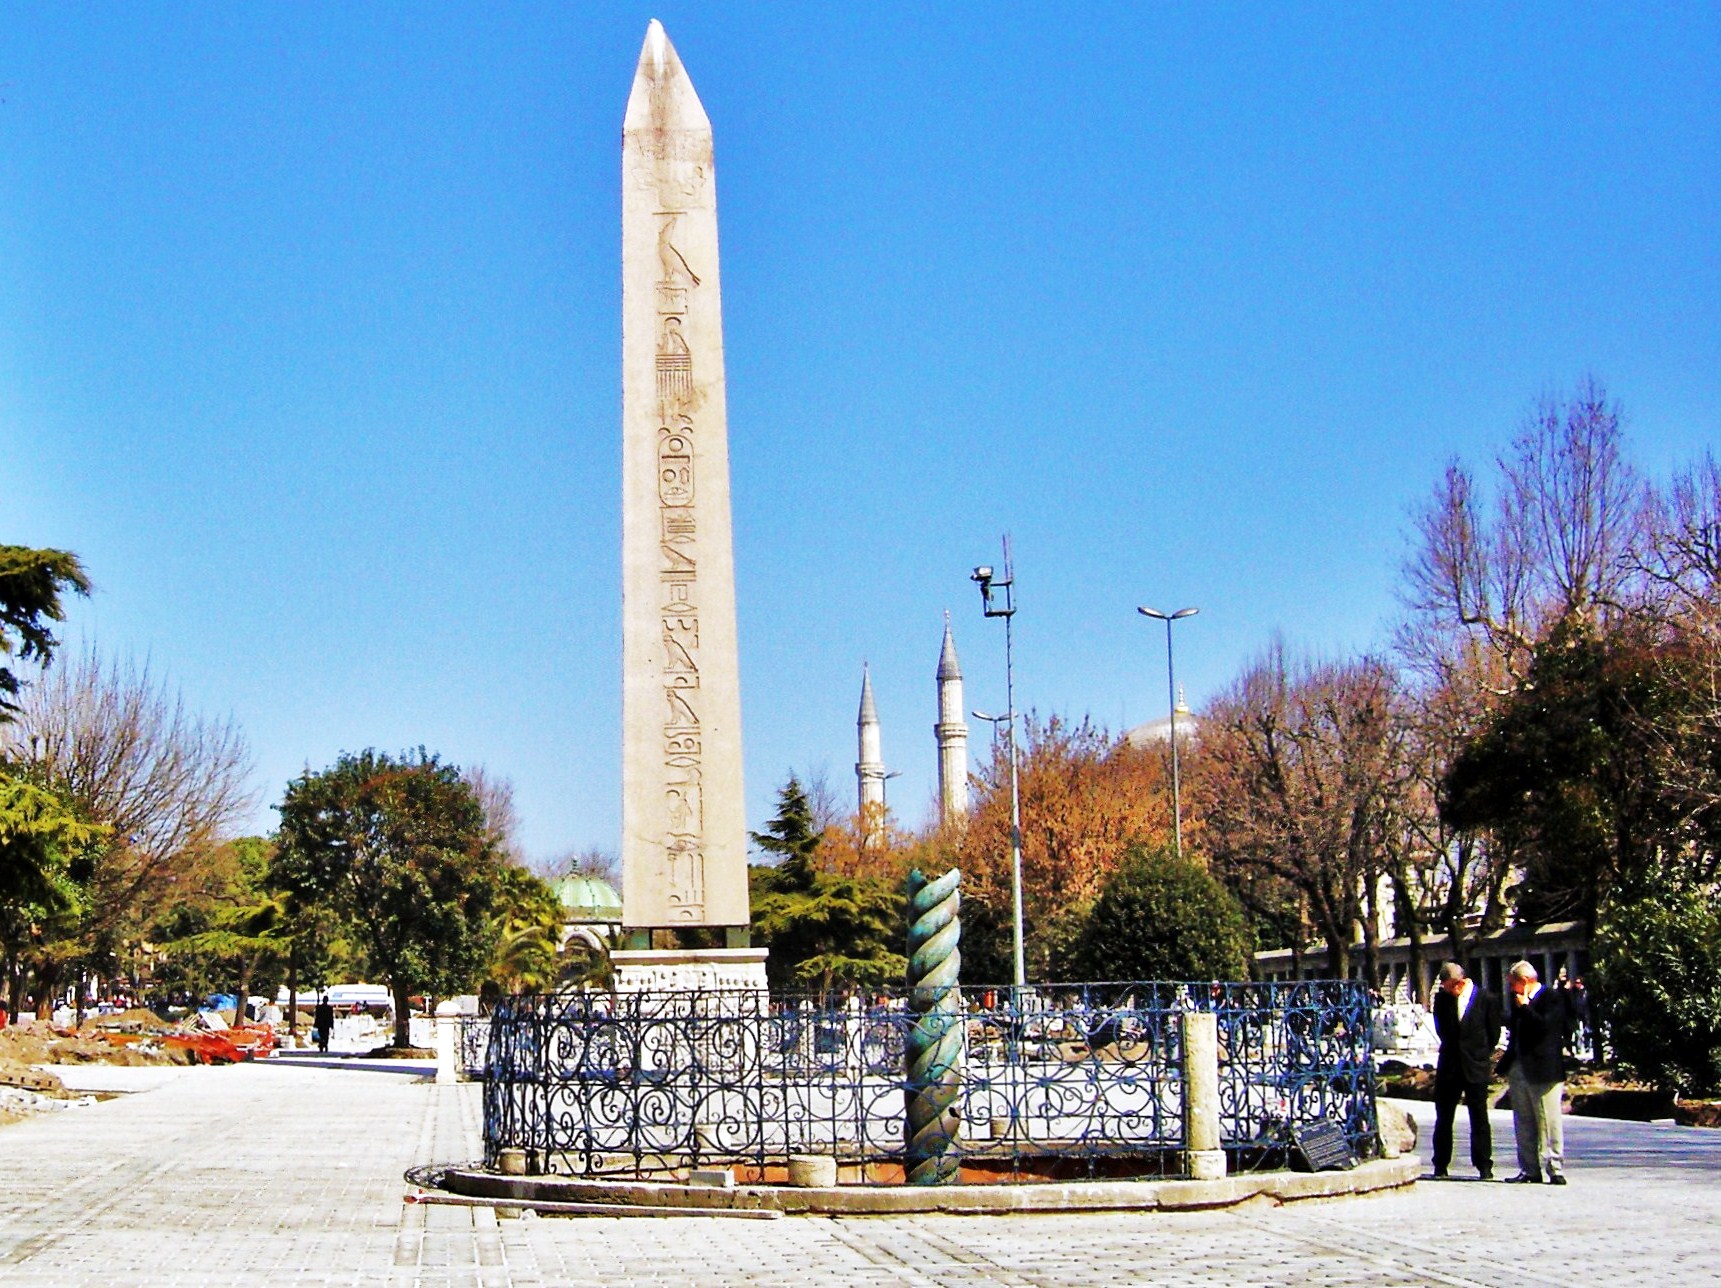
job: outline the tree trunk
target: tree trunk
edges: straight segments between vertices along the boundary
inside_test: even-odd
[[[1448,938],[1449,960],[1464,965],[1467,971],[1471,968],[1467,965],[1472,955],[1472,947],[1467,926],[1462,915],[1454,914],[1448,921],[1446,928]]]
[[[23,968],[15,959],[10,959],[7,966],[8,1023],[16,1023],[23,1004],[25,974]]]
[[[395,1018],[395,1031],[393,1045],[397,1048],[410,1048],[410,1022],[411,1016],[407,984],[395,980],[392,984]]]
[[[1413,915],[1409,918],[1408,931],[1409,946],[1408,957],[1408,978],[1411,983],[1411,998],[1425,1007],[1430,1006],[1430,998],[1428,973],[1424,955],[1423,935],[1420,918]]]
[[[296,1047],[298,1028],[297,985],[297,958],[295,945],[289,953],[287,984],[289,996],[288,1011],[288,1032]]]
[[[1424,945],[1424,929],[1408,862],[1400,854],[1395,861],[1393,876],[1395,887],[1395,918],[1394,931],[1398,931],[1400,920],[1409,943],[1407,969],[1408,993],[1410,999],[1426,1007],[1430,1004],[1429,985]]]
[[[1350,978],[1352,940],[1361,912],[1353,890],[1349,896],[1330,888],[1320,892],[1314,918],[1327,944],[1327,979],[1346,980]]]
[[[1369,988],[1378,990],[1380,982],[1378,939],[1378,878],[1371,872],[1364,877],[1367,885],[1362,930],[1365,981]]]
[[[1347,981],[1350,977],[1351,963],[1349,935],[1337,933],[1329,929],[1326,934],[1328,978]]]
[[[1484,932],[1496,931],[1505,927],[1508,910],[1508,902],[1505,895],[1505,887],[1510,877],[1508,865],[1501,863],[1492,877],[1485,900],[1484,913],[1481,928]]]
[[[43,963],[36,972],[37,992],[36,1016],[40,1020],[46,1021],[52,1018],[54,998],[57,992],[61,972],[57,964]]]
[[[240,1027],[246,1023],[245,1011],[249,994],[249,984],[258,955],[241,958],[242,963],[236,987],[234,1027]]]

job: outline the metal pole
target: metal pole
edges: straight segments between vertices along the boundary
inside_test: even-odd
[[[1013,616],[1006,616],[1007,733],[1010,776],[1012,869],[1014,983],[1018,991],[1026,985],[1025,969],[1022,858],[1017,746],[1015,736],[1015,714],[1013,696]]]
[[[1177,705],[1174,672],[1172,633],[1172,618],[1168,616],[1165,620],[1167,639],[1168,691],[1170,702],[1170,732],[1172,759],[1174,798],[1174,844],[1176,857],[1181,861],[1182,853],[1180,788],[1180,767],[1176,715]]]
[[[1137,610],[1141,615],[1165,622],[1167,637],[1168,698],[1170,709],[1170,731],[1174,802],[1174,835],[1175,853],[1180,860],[1182,853],[1180,771],[1180,757],[1177,734],[1177,695],[1174,666],[1172,628],[1173,622],[1197,614],[1200,610],[1195,607],[1185,607],[1169,614],[1147,606],[1141,606]]]
[[[1011,840],[1014,984],[1018,992],[1026,985],[1019,784],[1013,689],[1013,617],[1015,610],[1013,587],[1013,566],[1009,537],[1006,533],[1003,538],[1004,576],[998,579],[992,566],[975,567],[971,578],[981,589],[984,617],[1001,617],[1005,619],[1007,706],[1006,714],[1011,796]],[[995,604],[994,591],[1002,591],[1002,605]]]

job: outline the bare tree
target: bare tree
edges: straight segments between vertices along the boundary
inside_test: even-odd
[[[841,802],[831,780],[828,766],[821,762],[812,767],[803,780],[804,789],[812,815],[813,825],[819,832],[828,834],[842,827],[851,813]]]
[[[1647,532],[1640,567],[1647,583],[1647,594],[1662,617],[1708,630],[1721,626],[1721,465],[1710,451],[1693,466],[1675,475],[1666,488],[1651,490],[1645,508]]]
[[[1623,589],[1631,575],[1632,557],[1641,530],[1642,484],[1622,452],[1623,438],[1618,407],[1609,404],[1605,391],[1591,378],[1566,407],[1544,399],[1500,466],[1507,485],[1502,501],[1503,530],[1509,554],[1543,613],[1555,618],[1623,607]]]
[[[1425,1003],[1429,982],[1422,953],[1423,931],[1449,934],[1453,959],[1464,961],[1472,911],[1481,910],[1483,929],[1498,929],[1507,918],[1506,891],[1514,870],[1508,851],[1488,835],[1460,832],[1441,819],[1439,801],[1448,770],[1486,718],[1486,686],[1470,679],[1429,683],[1407,690],[1400,708],[1405,725],[1403,783],[1395,794],[1400,840],[1389,855],[1398,902],[1398,925],[1411,941],[1412,973]]]
[[[1508,687],[1521,681],[1533,649],[1553,623],[1567,617],[1604,618],[1625,610],[1639,566],[1645,490],[1625,456],[1619,409],[1592,378],[1565,404],[1546,398],[1536,405],[1507,453],[1498,458],[1493,503],[1490,507],[1471,470],[1454,460],[1414,520],[1416,542],[1404,568],[1406,618],[1399,635],[1400,650],[1421,672],[1442,681],[1465,669],[1482,676],[1500,670]],[[1473,654],[1480,648],[1492,654],[1491,665],[1475,666]]]
[[[588,846],[582,849],[567,851],[549,863],[545,874],[551,880],[563,877],[592,877],[603,880],[613,886],[618,886],[621,879],[621,866],[619,856],[614,852],[595,846]]]
[[[1672,837],[1664,850],[1665,877],[1699,887],[1721,878],[1721,466],[1711,452],[1673,477],[1667,487],[1653,492],[1646,507],[1648,533],[1642,565],[1646,583],[1646,614],[1659,690],[1669,698],[1656,720],[1644,722],[1646,741]]]
[[[1452,461],[1413,521],[1412,549],[1403,569],[1403,617],[1396,637],[1399,654],[1418,677],[1409,701],[1411,797],[1426,802],[1408,813],[1410,853],[1402,864],[1401,906],[1415,934],[1423,924],[1451,933],[1455,953],[1462,953],[1468,917],[1480,909],[1486,927],[1504,923],[1515,863],[1508,837],[1488,828],[1467,832],[1449,827],[1434,807],[1458,758],[1528,687],[1539,649],[1561,623],[1607,633],[1639,611],[1647,582],[1645,559],[1651,495],[1625,457],[1620,410],[1592,378],[1565,402],[1547,397],[1536,404],[1483,487],[1468,466]]]
[[[523,853],[517,839],[519,823],[512,782],[506,777],[490,773],[484,765],[465,768],[462,776],[483,809],[487,841],[493,853],[515,866],[525,866]]]
[[[1402,812],[1404,726],[1397,711],[1397,678],[1383,662],[1368,658],[1338,663],[1292,661],[1279,640],[1206,710],[1192,763],[1191,785],[1214,868],[1243,890],[1261,883],[1296,892],[1314,929],[1326,940],[1329,968],[1341,978],[1350,972],[1352,938],[1361,927],[1369,974],[1375,973],[1375,919],[1368,915],[1380,876],[1392,867],[1392,846],[1399,843],[1394,821]]]
[[[255,802],[249,746],[232,719],[211,720],[187,712],[180,694],[155,678],[148,665],[106,660],[93,647],[69,665],[49,671],[27,690],[16,721],[0,728],[0,756],[32,767],[82,806],[94,820],[112,827],[114,837],[91,879],[87,935],[110,935],[133,921],[146,904],[167,896],[171,885],[224,840]]]

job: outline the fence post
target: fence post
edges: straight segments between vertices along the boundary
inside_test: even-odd
[[[458,1080],[457,1053],[461,1048],[460,1040],[462,1020],[457,1016],[436,1016],[434,1020],[437,1057],[435,1080],[437,1084],[453,1083]]]
[[[1226,1157],[1221,1147],[1219,1108],[1217,1018],[1213,1012],[1186,1012],[1182,1014],[1183,1108],[1186,1169],[1190,1179],[1205,1181],[1222,1180],[1226,1174]]]

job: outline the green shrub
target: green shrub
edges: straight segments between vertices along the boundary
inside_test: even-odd
[[[1618,1058],[1645,1078],[1685,1095],[1710,1096],[1721,1093],[1721,901],[1714,890],[1662,891],[1605,909],[1592,950],[1597,998],[1608,1027],[1608,1038]]]
[[[1073,964],[1088,979],[1201,980],[1245,978],[1251,948],[1250,937],[1241,907],[1231,893],[1197,860],[1187,855],[1180,859],[1168,848],[1132,847],[1108,879],[1088,916]]]

